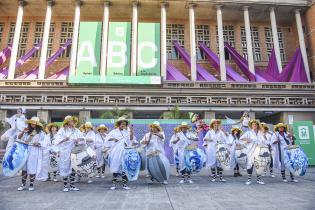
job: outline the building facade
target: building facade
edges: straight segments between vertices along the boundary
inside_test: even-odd
[[[250,111],[251,115],[264,120],[289,122],[289,118],[296,120],[315,120],[315,85],[312,80],[315,73],[315,6],[314,1],[303,0],[269,1],[249,0],[245,1],[199,0],[192,1],[174,0],[165,1],[155,0],[143,0],[139,1],[121,0],[104,1],[100,0],[26,0],[22,1],[2,0],[0,4],[0,49],[5,49],[11,42],[12,46],[11,56],[0,67],[8,69],[8,78],[0,80],[0,120],[20,106],[26,106],[32,115],[37,114],[45,121],[52,119],[59,120],[66,114],[78,114],[83,121],[91,117],[97,118],[102,111],[111,109],[115,106],[132,109],[135,118],[156,118],[177,104],[184,111],[192,111],[204,114],[205,118],[222,118],[226,115],[235,118],[239,117],[243,111]],[[98,85],[70,84],[65,80],[46,79],[61,69],[69,67],[69,75],[75,75],[80,23],[86,21],[97,21],[103,23],[102,32],[101,62],[99,70],[100,74],[106,74],[106,64],[108,43],[103,41],[108,39],[108,22],[131,22],[131,40],[130,75],[135,74],[137,66],[137,51],[138,23],[159,23],[161,36],[160,71],[162,80],[162,84],[148,85],[102,84]],[[266,68],[273,52],[280,73],[290,61],[298,47],[300,46],[302,59],[309,83],[290,83],[228,82],[226,65],[230,66],[243,77],[241,70],[223,46],[226,42],[248,61],[248,70],[255,74],[255,67]],[[198,46],[201,41],[219,57],[220,74],[209,63],[205,54]],[[168,63],[177,68],[189,81],[166,81]],[[72,43],[47,69],[44,62],[70,39]],[[197,66],[203,67],[216,78],[217,82],[198,81]],[[16,68],[16,61],[42,41],[42,47],[24,63]],[[188,52],[190,65],[185,64],[182,56],[175,49],[175,41]],[[20,79],[20,75],[25,74],[38,66],[38,79]]]

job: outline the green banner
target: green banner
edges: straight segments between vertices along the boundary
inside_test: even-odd
[[[144,76],[160,76],[160,24],[158,23],[139,23],[138,26],[138,52],[137,59],[138,57],[137,68],[137,75]]]
[[[107,69],[107,76],[125,76],[130,75],[130,50],[131,46],[130,44],[131,28],[131,24],[127,22],[110,22],[109,25],[108,46]]]
[[[294,134],[296,138],[296,143],[302,147],[307,156],[309,160],[309,165],[315,165],[315,150],[314,131],[313,122],[311,121],[296,121],[294,122],[293,123],[293,128]]]
[[[77,71],[76,75],[83,76],[95,75],[99,75],[100,62],[101,42],[101,36],[102,22],[80,22],[79,39],[78,43],[77,64]]]

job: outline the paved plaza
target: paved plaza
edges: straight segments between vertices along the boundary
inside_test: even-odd
[[[16,210],[20,209],[33,210],[39,209],[66,210],[75,210],[79,209],[86,210],[109,209],[148,209],[152,210],[185,209],[277,209],[295,210],[315,209],[314,199],[315,197],[315,168],[310,168],[306,176],[298,178],[299,183],[283,183],[278,173],[276,178],[266,177],[264,179],[266,185],[262,186],[255,183],[249,186],[245,186],[246,176],[234,178],[231,172],[226,172],[227,183],[213,183],[209,181],[206,170],[196,176],[193,176],[194,184],[178,184],[178,179],[172,175],[167,186],[151,183],[143,172],[138,181],[130,183],[131,190],[127,191],[120,189],[113,191],[109,191],[111,176],[108,173],[105,179],[96,179],[92,184],[88,184],[84,181],[76,185],[80,188],[80,192],[62,192],[62,182],[35,182],[35,191],[31,192],[28,191],[18,192],[16,187],[20,186],[20,177],[16,177],[10,178],[0,175],[0,210]]]

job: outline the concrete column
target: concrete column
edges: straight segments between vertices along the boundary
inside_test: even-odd
[[[248,112],[249,114],[250,119],[256,119],[255,112]]]
[[[22,25],[23,18],[24,8],[25,3],[24,0],[20,0],[19,3],[17,16],[15,28],[14,36],[11,54],[9,66],[8,77],[8,79],[14,79],[15,75],[15,69],[17,58],[18,49],[19,45],[20,36]]]
[[[133,3],[132,1],[132,44],[131,49],[132,47],[131,54],[131,74],[132,76],[136,76],[137,72],[137,54],[138,36],[138,9],[139,3],[138,1],[134,1]]]
[[[51,122],[51,112],[48,110],[38,110],[37,113],[37,117],[42,121],[46,123],[46,124]]]
[[[87,110],[83,110],[79,112],[79,120],[80,124],[82,124],[90,120],[91,116],[91,111]]]
[[[43,79],[45,78],[46,60],[47,58],[47,53],[49,37],[50,28],[51,24],[52,9],[53,3],[54,5],[54,0],[47,0],[47,7],[46,14],[45,23],[42,41],[42,45],[40,57],[40,62],[39,66],[38,79],[42,80]]]
[[[255,75],[254,59],[253,52],[252,44],[251,31],[250,23],[248,6],[244,6],[243,8],[244,12],[244,20],[245,24],[246,40],[247,48],[248,60],[248,64],[250,72],[251,72]]]
[[[219,5],[215,8],[217,8],[217,17],[218,35],[219,49],[220,65],[220,69],[221,81],[226,81],[226,74],[225,57],[224,45],[223,28],[222,11],[223,6],[221,5]]]
[[[215,115],[216,117],[215,112],[207,111],[205,112],[204,113],[203,119],[215,119]]]
[[[191,70],[190,68],[191,74],[191,81],[196,81],[197,79],[196,59],[196,47],[195,28],[195,10],[196,4],[192,3],[190,3],[189,6],[189,19],[190,37],[190,52]]]
[[[272,31],[273,39],[274,48],[276,56],[277,64],[280,73],[281,71],[282,73],[282,64],[280,52],[279,40],[278,35],[278,31],[276,21],[275,13],[275,9],[276,8],[272,7],[270,9],[270,15]]]
[[[167,11],[168,3],[166,2],[162,2],[161,5],[161,76],[162,76],[164,80],[166,80],[167,74],[167,52],[166,47],[167,49],[166,39],[166,35],[167,17]]]
[[[74,76],[76,73],[76,64],[77,56],[78,38],[79,34],[80,16],[80,12],[81,4],[82,4],[81,0],[76,0],[75,9],[74,25],[73,32],[72,43],[71,50],[70,67],[70,76]]]
[[[311,82],[310,75],[310,70],[307,56],[305,44],[304,35],[303,31],[301,17],[299,8],[295,10],[295,15],[297,27],[298,35],[299,39],[299,43],[302,55],[304,66],[307,76],[309,82]]]
[[[7,110],[0,110],[0,122],[4,123],[3,124],[3,126],[5,122],[5,118],[7,117]]]
[[[100,76],[104,76],[106,75],[107,63],[107,55],[108,41],[108,37],[109,19],[109,12],[110,2],[108,1],[104,1],[104,6],[103,21],[102,38],[102,45],[101,62]]]

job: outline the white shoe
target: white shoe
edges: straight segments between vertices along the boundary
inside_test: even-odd
[[[286,183],[288,182],[287,179],[283,179],[282,181]]]
[[[115,190],[116,189],[116,185],[114,183],[112,187],[110,187],[110,190]]]
[[[96,175],[95,178],[100,178],[100,175]]]
[[[252,183],[251,180],[246,180],[248,181],[244,184],[249,185]]]
[[[275,178],[275,175],[274,174],[270,174],[271,177],[274,178]]]
[[[102,175],[101,178],[105,178],[105,175]]]
[[[215,182],[216,180],[216,178],[212,178],[211,181],[211,182]]]
[[[219,181],[222,182],[226,182],[226,180],[222,178],[220,178]]]
[[[123,185],[123,189],[128,190],[132,189],[126,185]]]
[[[259,180],[257,180],[257,184],[264,185],[266,184],[262,181],[260,180]]]
[[[164,185],[168,185],[168,182],[167,181],[163,181],[163,183]]]
[[[185,183],[185,179],[184,181],[183,179],[179,181],[179,184],[184,184]]]
[[[195,183],[190,179],[189,179],[186,181],[190,184],[191,184]]]
[[[90,184],[94,182],[92,180],[88,180],[87,183]]]
[[[68,192],[70,190],[68,188],[64,188],[63,191],[64,192]]]
[[[298,183],[298,180],[294,179],[291,179],[291,182]]]
[[[30,191],[34,191],[35,190],[34,187],[29,187],[28,190]]]
[[[26,187],[25,186],[21,186],[16,190],[21,191],[22,191],[26,189]]]
[[[71,186],[70,191],[79,191],[79,188],[73,187],[72,188]]]
[[[53,179],[54,182],[58,182],[58,179],[56,178]]]

